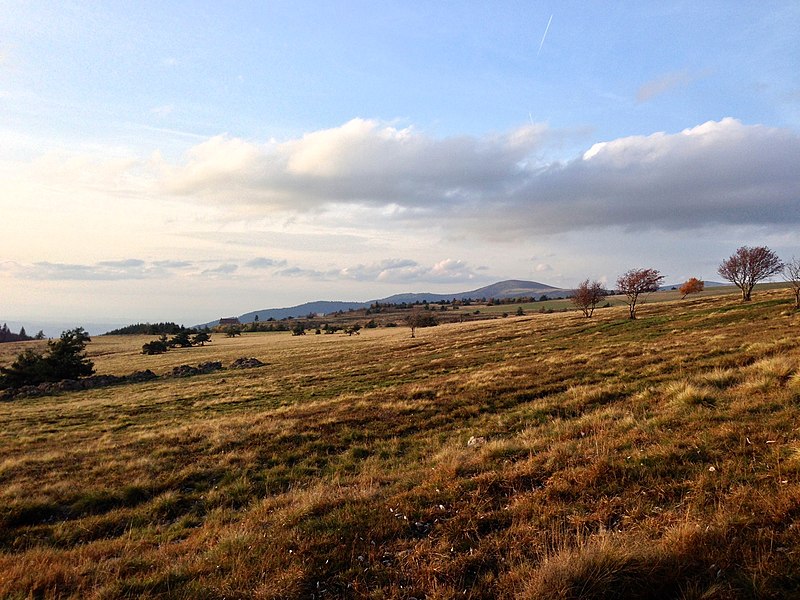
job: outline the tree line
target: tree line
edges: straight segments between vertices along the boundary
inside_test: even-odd
[[[45,335],[41,329],[34,337],[29,336],[26,331],[24,326],[22,326],[19,333],[14,334],[5,322],[0,329],[0,343],[36,340],[41,340],[45,338]]]
[[[160,323],[139,323],[133,324],[106,332],[106,335],[174,335],[182,330],[187,329],[182,325],[172,322],[162,322]]]

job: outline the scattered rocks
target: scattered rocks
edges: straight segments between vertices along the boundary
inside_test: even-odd
[[[158,376],[150,370],[148,369],[143,371],[137,371],[128,376],[128,380],[131,382],[143,382],[152,380],[158,378]]]
[[[198,368],[188,365],[181,365],[173,368],[171,374],[172,377],[187,377],[196,375],[200,374],[200,370]]]
[[[138,371],[126,376],[104,375],[94,375],[76,380],[71,378],[54,382],[46,382],[33,386],[23,386],[19,388],[5,390],[0,395],[0,399],[7,400],[15,397],[36,396],[41,396],[53,394],[59,392],[94,389],[129,383],[136,383],[149,381],[159,377],[149,369],[142,371]]]
[[[206,374],[223,369],[222,363],[218,361],[213,362],[205,362],[200,364],[196,367],[188,365],[181,365],[173,368],[171,375],[173,377],[186,377],[203,374]]]
[[[255,358],[239,358],[232,363],[230,367],[232,369],[238,369],[255,368],[263,366],[266,364]]]
[[[25,386],[14,389],[0,390],[0,400],[10,400],[17,397],[38,396],[43,396],[61,392],[101,388],[129,383],[138,383],[159,379],[158,375],[148,369],[141,371],[137,371],[126,376],[104,375],[94,375],[80,379],[67,379],[55,382],[47,382],[32,386]],[[173,368],[170,374],[163,376],[180,378],[211,373],[225,369],[220,361],[208,361],[195,366],[181,365]],[[263,362],[255,358],[239,358],[232,363],[230,369],[244,369],[265,366]]]

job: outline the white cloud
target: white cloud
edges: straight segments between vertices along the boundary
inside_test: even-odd
[[[231,263],[225,263],[218,266],[206,269],[201,272],[201,275],[206,276],[211,276],[230,275],[234,273],[238,270],[238,265]]]
[[[140,193],[148,191],[151,187],[149,177],[139,169],[145,165],[135,157],[99,157],[86,154],[68,154],[64,152],[48,152],[16,170],[8,184],[16,183],[25,189],[46,187],[64,192],[73,192],[78,190],[111,192]]]
[[[159,261],[153,261],[152,264],[158,267],[162,267],[168,269],[184,269],[192,266],[192,263],[188,261],[172,260],[161,260]]]
[[[247,204],[257,210],[300,211],[350,206],[371,207],[374,219],[417,226],[433,225],[452,231],[466,231],[497,239],[597,227],[689,228],[720,223],[796,223],[800,218],[795,194],[800,185],[800,137],[792,131],[758,126],[747,126],[732,118],[705,123],[675,134],[661,132],[597,143],[572,161],[543,163],[535,157],[548,134],[542,126],[528,126],[503,135],[435,139],[410,129],[398,129],[372,121],[356,119],[338,128],[310,133],[297,140],[261,146],[221,135],[191,149],[184,164],[165,168],[163,182],[171,191],[228,205]]]
[[[104,261],[93,264],[82,264],[56,263],[45,261],[19,266],[18,274],[21,278],[48,281],[57,280],[81,280],[92,281],[142,279],[150,277],[163,276],[163,270],[149,267],[142,261],[134,259],[115,261]]]
[[[62,263],[43,261],[32,263],[20,263],[8,261],[5,265],[6,269],[21,279],[45,281],[115,281],[170,278],[175,275],[175,271],[183,271],[193,265],[187,261],[162,260],[158,261],[146,261],[139,259],[121,259],[119,260],[104,260],[88,264],[74,263]]]
[[[707,76],[708,72],[698,73],[693,73],[684,70],[666,73],[644,84],[639,88],[636,98],[637,102],[642,103],[646,102],[657,96],[661,95],[678,88],[685,87],[697,80],[703,77]]]
[[[174,112],[174,106],[170,104],[171,105],[165,105],[159,106],[152,108],[150,112],[158,117],[162,118],[168,116]]]
[[[125,156],[107,159],[83,155],[47,154],[26,165],[5,164],[1,193],[7,197],[36,197],[58,190],[58,198],[80,197],[81,193],[94,193],[95,202],[117,200],[116,210],[123,210],[119,198],[134,198],[124,206],[134,211],[137,198],[152,208],[169,206],[178,220],[186,220],[174,199],[199,203],[216,212],[203,218],[235,222],[246,210],[249,219],[273,219],[277,210],[288,230],[292,214],[304,213],[316,233],[351,232],[366,226],[371,239],[379,239],[379,232],[437,230],[449,238],[473,236],[504,242],[562,232],[605,228],[683,230],[719,225],[766,225],[786,227],[800,223],[797,192],[800,187],[800,136],[794,131],[742,123],[730,118],[709,122],[673,134],[661,132],[596,143],[571,160],[545,162],[540,156],[548,140],[557,135],[540,125],[529,125],[504,134],[435,138],[409,128],[401,129],[372,120],[355,119],[337,128],[313,132],[293,140],[261,144],[221,135],[191,147],[179,163],[170,162],[157,154],[146,160]],[[388,269],[393,278],[403,271]]]
[[[370,264],[360,264],[339,268],[333,268],[323,271],[295,266],[279,271],[277,275],[289,277],[298,277],[326,281],[349,280],[361,282],[398,283],[432,283],[465,282],[473,280],[477,277],[476,272],[463,261],[448,258],[431,265],[424,265],[414,260],[408,259],[389,259]]]
[[[285,266],[287,264],[285,260],[279,260],[262,257],[257,257],[246,262],[245,266],[255,269],[265,269],[275,267]]]
[[[398,129],[372,120],[354,119],[337,128],[312,132],[298,139],[261,145],[226,136],[217,136],[190,149],[182,165],[163,165],[162,182],[165,189],[174,193],[207,198],[227,204],[250,204],[269,210],[290,208],[294,210],[318,209],[334,203],[364,204],[377,207],[427,206],[432,203],[446,202],[452,205],[491,192],[501,192],[522,174],[521,164],[546,140],[547,128],[541,125],[527,125],[507,134],[475,138],[469,136],[435,139],[408,128]]]

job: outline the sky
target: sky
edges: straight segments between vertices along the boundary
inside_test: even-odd
[[[371,300],[403,292],[460,292],[505,279],[526,279],[569,288],[588,278],[612,284],[628,268],[657,268],[673,284],[694,276],[715,281],[718,264],[742,245],[767,245],[785,259],[800,255],[800,5],[795,1],[527,2],[411,1],[108,2],[0,0],[0,321],[23,322],[30,333],[39,323],[112,324],[165,321],[193,324],[252,311],[318,300]]]

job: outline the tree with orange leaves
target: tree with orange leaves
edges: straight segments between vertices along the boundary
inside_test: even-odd
[[[680,299],[684,299],[690,294],[702,292],[704,289],[704,281],[698,279],[693,277],[686,281],[679,289],[679,293],[682,295]]]

